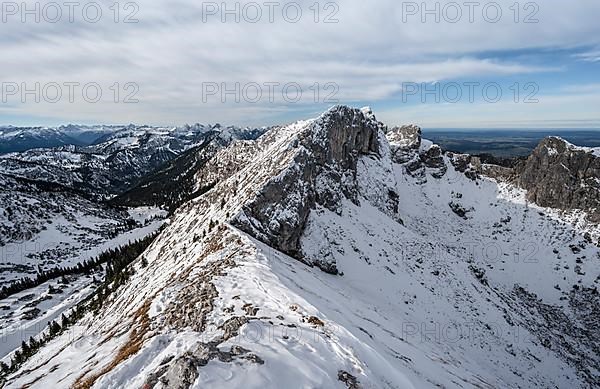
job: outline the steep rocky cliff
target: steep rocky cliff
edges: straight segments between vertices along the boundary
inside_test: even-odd
[[[521,163],[515,168],[516,178],[518,185],[527,190],[527,199],[541,206],[567,210],[580,209],[586,211],[591,222],[600,222],[600,151],[593,149],[575,146],[560,138],[550,137],[542,141],[527,160]]]
[[[404,164],[406,172],[411,175],[425,181],[427,180],[427,172],[429,172],[433,178],[442,178],[447,172],[447,167],[444,161],[442,149],[428,140],[422,139],[422,132],[420,127],[413,125],[408,125],[393,128],[387,132],[386,136],[389,143],[393,162],[399,164]]]
[[[376,207],[393,216],[397,209],[398,196],[386,179],[369,188],[361,187],[357,173],[368,164],[388,175],[392,175],[389,148],[384,140],[385,125],[377,121],[369,109],[362,110],[339,106],[331,109],[317,119],[274,129],[254,142],[238,142],[214,157],[196,176],[200,186],[228,181],[225,191],[242,195],[248,200],[240,203],[241,208],[230,211],[232,225],[250,234],[256,238],[293,257],[332,273],[337,273],[335,264],[324,258],[308,258],[301,248],[300,241],[310,212],[320,207],[339,213],[345,200],[360,204],[359,195],[365,193],[364,197]]]

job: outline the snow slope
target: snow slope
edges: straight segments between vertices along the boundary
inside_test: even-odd
[[[74,213],[78,224],[59,218],[55,218],[53,225],[32,238],[18,243],[11,243],[0,249],[2,264],[1,285],[8,285],[12,281],[25,277],[35,278],[39,269],[45,271],[61,267],[70,267],[91,259],[110,249],[116,248],[145,237],[156,231],[164,223],[165,211],[149,208],[128,209],[127,215],[138,224],[125,231],[117,232],[122,220],[108,220],[88,215]],[[91,275],[84,276],[68,276],[69,283],[63,284],[61,279],[53,279],[36,287],[24,290],[0,301],[0,360],[20,346],[22,341],[37,335],[46,329],[47,323],[58,318],[95,289]],[[87,237],[86,241],[76,239],[81,230]],[[97,271],[95,277],[99,279],[104,275]],[[114,234],[112,238],[105,237],[106,233]]]

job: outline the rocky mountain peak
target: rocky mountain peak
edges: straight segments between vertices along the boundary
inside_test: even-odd
[[[300,239],[305,229],[310,211],[321,208],[340,214],[344,200],[359,204],[362,192],[358,176],[360,160],[364,158],[376,164],[390,164],[388,146],[384,135],[385,127],[369,111],[340,106],[335,106],[317,118],[271,129],[256,141],[239,142],[220,153],[196,175],[201,186],[219,182],[207,197],[215,196],[215,202],[224,193],[237,193],[236,201],[226,207],[233,225],[256,238],[300,260],[320,266],[326,271],[335,272],[335,268],[317,258],[306,258],[300,245]],[[386,185],[382,185],[366,197],[377,207],[393,214],[395,195],[385,191]],[[384,169],[391,175],[391,168]]]
[[[549,137],[542,140],[527,160],[517,165],[516,170],[517,181],[518,185],[527,190],[527,199],[541,206],[570,210],[577,209],[585,210],[588,214],[590,221],[600,221],[600,182],[598,178],[600,174],[600,154],[597,149],[574,146],[562,138],[556,137]]]
[[[439,146],[428,140],[422,138],[422,133],[421,128],[415,125],[408,125],[404,126],[396,126],[385,134],[390,145],[391,158],[394,163],[403,164],[407,173],[414,177],[418,177],[423,182],[427,182],[427,170],[435,178],[441,178],[447,173],[447,167],[443,157],[443,151]]]
[[[310,125],[303,129],[304,134],[302,143],[306,147],[313,150],[320,163],[339,163],[348,168],[355,164],[356,155],[373,153],[378,154],[379,150],[378,137],[379,131],[385,129],[384,125],[376,120],[375,116],[368,110],[361,110],[343,106],[335,106],[323,114]]]
[[[386,135],[391,146],[395,146],[407,148],[409,147],[416,148],[420,147],[422,136],[422,131],[420,127],[416,125],[412,124],[410,125],[396,126],[389,130]]]
[[[554,136],[550,136],[543,139],[539,144],[535,151],[539,153],[545,151],[551,154],[556,154],[554,152],[563,153],[570,149],[573,145],[568,142],[562,138]]]

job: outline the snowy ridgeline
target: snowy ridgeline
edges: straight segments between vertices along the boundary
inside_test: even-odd
[[[136,126],[131,124],[126,126],[110,125],[75,125],[72,124],[55,128],[47,127],[18,127],[12,126],[0,127],[0,154],[7,153],[17,153],[35,149],[51,148],[92,153],[110,148],[114,150],[126,148],[135,149],[150,139],[154,142],[158,139],[168,140],[166,147],[173,145],[175,150],[182,144],[189,145],[200,142],[208,135],[216,133],[224,140],[237,139],[250,139],[265,131],[265,128],[241,128],[232,126],[224,127],[219,124],[211,125],[196,124],[179,127],[166,127]]]
[[[585,211],[560,211],[531,204],[525,191],[502,179],[487,177],[476,158],[442,153],[436,145],[421,140],[417,127],[386,129],[370,111],[336,107],[316,119],[272,130],[256,141],[242,141],[218,152],[195,176],[199,186],[216,181],[214,188],[181,207],[160,235],[131,267],[131,277],[94,313],[89,313],[52,340],[6,378],[6,387],[164,388],[239,387],[416,388],[593,387],[598,385],[599,350],[597,284],[600,271],[597,225],[586,220]]]
[[[32,148],[25,147],[19,152],[1,154],[5,151],[0,147],[0,173],[19,178],[48,182],[93,196],[110,197],[129,189],[141,178],[156,171],[177,157],[209,141],[225,146],[236,139],[254,139],[264,132],[267,128],[242,128],[195,124],[197,125],[172,128],[162,128],[143,126],[113,127],[109,126],[89,127],[68,126],[57,129],[30,128],[24,129],[16,128],[0,129],[0,139],[5,146],[15,140],[43,137],[45,141]],[[93,142],[83,144],[74,140],[74,136],[83,134],[97,134]],[[60,142],[52,146],[53,140]]]

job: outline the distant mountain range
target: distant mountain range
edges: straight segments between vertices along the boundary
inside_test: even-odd
[[[171,128],[129,125],[124,126],[114,125],[78,125],[70,124],[65,126],[53,127],[30,127],[0,126],[0,154],[25,151],[38,148],[54,148],[68,145],[81,146],[86,146],[103,143],[120,133],[138,130],[169,132],[178,138],[189,141],[201,134],[215,130],[222,132],[223,138],[229,138],[245,137],[241,133],[247,130],[231,126],[223,128],[220,124],[210,125],[197,124]]]
[[[157,170],[183,153],[205,144],[207,140],[214,140],[222,147],[237,139],[254,139],[267,129],[227,127],[216,125],[203,125],[199,125],[171,128],[142,126],[112,127],[62,127],[58,129],[30,128],[3,132],[3,136],[14,145],[18,143],[15,139],[26,139],[38,143],[62,143],[57,146],[32,149],[0,155],[0,173],[25,178],[55,183],[92,196],[111,197],[133,187],[139,179]],[[95,139],[92,144],[84,145],[74,139]]]
[[[36,148],[49,148],[70,145],[75,145],[80,146],[92,144],[102,137],[115,132],[124,127],[121,126],[86,126],[68,125],[55,128],[49,127],[14,127],[12,126],[0,127],[0,153],[20,152]]]

